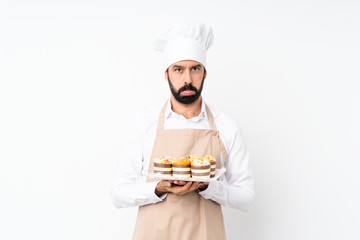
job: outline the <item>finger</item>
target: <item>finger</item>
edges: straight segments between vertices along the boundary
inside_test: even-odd
[[[178,186],[175,191],[176,191],[177,194],[181,194],[186,193],[187,190],[191,187],[192,183],[193,182],[188,181],[190,182],[188,182],[184,185],[182,186]]]
[[[181,187],[185,190],[191,187],[191,186],[193,182],[189,181],[188,182],[184,182],[186,183]]]
[[[194,182],[190,188],[189,187],[189,192],[191,190],[192,191],[198,188],[200,184],[199,182]]]
[[[186,181],[181,181],[178,180],[174,181],[174,183],[181,186],[186,184],[188,182]]]
[[[192,191],[196,189],[198,184],[197,182],[189,182],[187,183],[186,184],[182,189],[182,193],[184,194]]]
[[[184,194],[185,194],[193,191],[197,189],[199,184],[198,182],[193,182],[191,186],[183,192],[181,193]]]

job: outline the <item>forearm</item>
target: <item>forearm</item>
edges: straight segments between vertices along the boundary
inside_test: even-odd
[[[163,195],[157,196],[155,193],[156,186],[159,182],[149,182],[145,183],[135,183],[119,184],[112,189],[110,194],[113,202],[114,206],[118,208],[129,207],[133,207],[156,203],[162,201],[165,196]]]
[[[254,205],[254,193],[252,189],[247,188],[239,186],[230,185],[225,182],[221,181],[214,181],[209,184],[206,190],[200,191],[200,195],[202,195],[205,199],[209,199],[214,201],[224,206],[228,207],[232,207],[241,210],[245,212],[249,211]]]

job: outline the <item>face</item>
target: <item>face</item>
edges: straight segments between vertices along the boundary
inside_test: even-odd
[[[184,104],[190,104],[196,101],[200,97],[204,81],[206,77],[206,71],[204,67],[198,62],[191,60],[184,60],[175,63],[171,65],[165,73],[165,77],[168,81],[172,94],[177,101]]]

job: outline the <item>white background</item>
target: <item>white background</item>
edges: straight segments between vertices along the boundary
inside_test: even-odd
[[[250,213],[243,213],[237,210],[224,208],[228,239],[275,240],[360,239],[359,147],[360,121],[359,105],[360,7],[358,1],[344,0],[263,1],[114,1],[0,1],[0,233],[0,240],[24,239],[51,240],[77,239],[100,240],[131,239],[137,208],[117,209],[111,203],[109,192],[117,160],[121,159],[119,148],[124,123],[133,110],[143,106],[162,104],[170,94],[163,75],[161,54],[153,50],[151,44],[157,34],[172,23],[191,22],[206,22],[213,26],[215,37],[214,46],[208,51],[208,74],[203,94],[207,102],[216,106],[237,120],[240,124],[250,152],[255,177],[256,205]]]

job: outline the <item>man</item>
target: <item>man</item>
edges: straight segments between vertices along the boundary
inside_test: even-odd
[[[238,125],[225,114],[213,107],[205,104],[201,94],[207,74],[206,63],[206,52],[213,42],[213,34],[210,26],[203,24],[177,25],[172,26],[159,36],[154,45],[157,50],[164,52],[165,60],[164,70],[165,78],[169,85],[171,93],[170,98],[161,109],[148,109],[141,111],[133,119],[132,125],[127,128],[128,132],[123,145],[123,157],[120,161],[111,195],[114,205],[118,208],[122,207],[139,206],[138,214],[133,239],[164,239],[169,240],[200,239],[211,239],[218,240],[226,238],[221,205],[235,208],[245,211],[252,209],[254,199],[253,178],[250,166],[248,153]],[[207,182],[177,181],[159,181],[146,177],[148,173],[153,173],[153,159],[157,156],[185,156],[189,154],[199,156],[212,155],[217,159],[216,168],[226,168],[225,174],[218,180]]]

